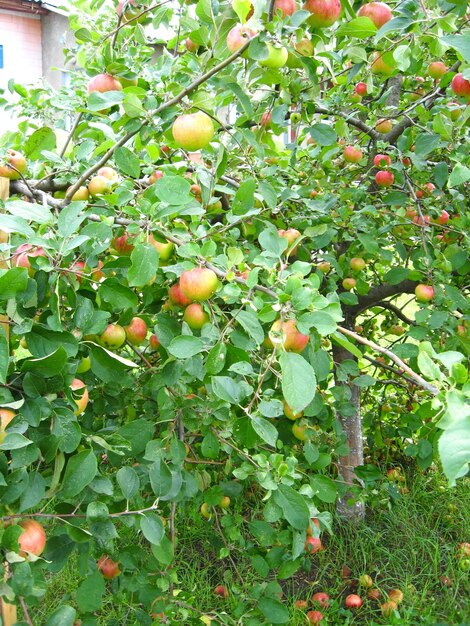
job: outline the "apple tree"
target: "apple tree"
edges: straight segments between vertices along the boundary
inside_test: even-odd
[[[21,605],[24,625],[45,594],[47,578],[75,558],[82,581],[73,597],[47,618],[46,626],[93,625],[107,585],[130,605],[133,623],[150,624],[164,613],[176,624],[201,617],[183,596],[175,594],[178,533],[190,510],[197,509],[223,541],[220,555],[233,570],[233,589],[239,601],[234,616],[218,614],[217,623],[253,625],[289,622],[289,612],[277,597],[276,572],[285,577],[310,566],[321,546],[320,531],[332,532],[334,514],[351,521],[363,518],[368,486],[378,481],[389,464],[405,457],[418,471],[440,462],[451,486],[468,471],[470,426],[466,359],[470,343],[468,298],[470,35],[466,1],[440,0],[363,4],[337,0],[272,0],[120,2],[76,0],[70,20],[76,43],[66,54],[74,69],[62,90],[11,83],[3,104],[20,122],[1,138],[0,289],[0,470],[3,624],[16,624],[16,607]],[[249,590],[237,573],[236,560],[243,553],[267,583]],[[134,533],[134,543],[122,541],[123,531]]]

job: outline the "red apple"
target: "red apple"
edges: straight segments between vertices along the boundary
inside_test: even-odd
[[[280,320],[275,321],[270,329],[275,333],[282,333],[283,337],[282,344],[285,351],[299,353],[304,350],[309,341],[309,335],[304,335],[297,330],[296,324],[295,320],[291,319],[282,323],[282,329]]]
[[[199,111],[195,113],[181,115],[175,119],[172,129],[173,137],[178,147],[191,152],[199,150],[207,146],[211,141],[215,132],[212,119],[205,112]]]
[[[390,156],[382,154],[377,154],[374,158],[374,164],[376,167],[381,168],[386,167],[391,165],[391,160]]]
[[[328,608],[328,607],[330,603],[330,598],[328,594],[324,592],[317,592],[313,594],[311,599],[312,603],[316,603],[323,608]]]
[[[108,324],[108,325],[104,332],[100,335],[99,339],[101,344],[105,347],[109,348],[116,349],[120,347],[125,343],[126,337],[126,333],[123,327],[119,325],[115,324]]]
[[[394,176],[392,172],[385,170],[379,170],[375,176],[375,181],[379,187],[389,187],[393,184],[394,180]]]
[[[313,14],[308,20],[309,24],[316,28],[322,28],[330,26],[339,19],[341,12],[341,4],[340,0],[307,0],[303,7],[303,9]]]
[[[346,277],[348,278],[343,279],[342,283],[343,289],[349,291],[353,289],[356,286],[357,282],[354,278],[350,277]]]
[[[363,82],[358,82],[355,87],[355,91],[358,95],[362,96],[367,95],[367,84]]]
[[[227,36],[226,40],[226,44],[229,51],[233,53],[240,49],[245,43],[257,35],[257,31],[245,25],[237,24],[230,30]]]
[[[375,26],[379,29],[386,23],[392,19],[392,12],[389,6],[382,2],[370,2],[370,3],[363,5],[359,10],[357,14],[360,17],[367,17],[373,22]]]
[[[353,594],[351,594],[346,597],[345,602],[345,607],[349,609],[356,609],[360,608],[363,602],[359,595]]]
[[[423,284],[418,284],[415,289],[415,295],[418,302],[425,303],[431,301],[434,297],[434,288],[431,286]]]
[[[357,163],[361,160],[362,156],[362,151],[359,149],[353,146],[348,146],[344,148],[343,154],[345,161],[353,163]]]
[[[6,152],[7,156],[7,163],[0,166],[0,177],[4,177],[12,180],[16,180],[20,179],[22,174],[26,171],[27,164],[26,160],[24,156],[18,152],[12,149],[8,149]]]
[[[200,329],[209,322],[209,316],[204,310],[200,303],[192,303],[186,308],[184,313],[183,318],[190,328],[195,329]]]
[[[153,334],[150,336],[149,343],[150,348],[152,351],[156,351],[159,348],[160,344],[157,335]]]
[[[323,550],[324,548],[320,538],[315,538],[312,536],[308,536],[305,543],[305,551],[309,553],[310,554],[314,554],[318,552]]]
[[[46,534],[42,525],[36,521],[31,519],[20,521],[19,526],[23,527],[23,531],[19,537],[18,541],[19,547],[19,552],[20,556],[25,557],[29,554],[37,556],[41,555],[44,550],[46,542]]]
[[[229,597],[229,592],[226,586],[224,585],[217,585],[214,589],[214,594],[220,597],[225,599]]]
[[[74,398],[75,404],[78,406],[74,412],[76,416],[84,412],[87,406],[89,400],[89,396],[87,388],[84,382],[77,378],[74,378],[70,384],[72,392],[79,391],[79,398]]]
[[[310,624],[320,624],[323,619],[324,615],[319,611],[315,610],[312,610],[307,612],[306,617],[307,615],[307,622]]]
[[[182,293],[193,301],[199,302],[207,300],[213,296],[216,291],[218,284],[218,278],[214,271],[210,269],[201,267],[197,267],[190,270],[184,270],[180,278],[180,285]]]
[[[122,91],[122,84],[113,76],[106,73],[96,75],[90,80],[88,84],[88,95],[95,91],[102,93],[110,91]]]
[[[185,307],[192,303],[192,300],[184,295],[182,291],[181,292],[180,281],[170,287],[168,292],[169,300],[171,305],[175,305],[181,307]]]
[[[133,317],[129,325],[125,326],[124,328],[127,340],[133,345],[137,346],[142,344],[145,341],[147,333],[147,324],[142,318],[138,317]]]
[[[386,134],[390,132],[392,129],[393,125],[391,120],[389,119],[381,119],[379,120],[378,120],[375,126],[376,131],[382,134]]]
[[[440,61],[433,61],[428,66],[428,75],[435,79],[439,79],[443,77],[448,71],[448,67],[444,63]]]
[[[106,580],[110,580],[115,578],[120,575],[119,564],[112,559],[108,555],[104,555],[99,558],[97,565],[98,569]]]
[[[453,78],[451,83],[451,87],[455,95],[465,98],[470,101],[470,81],[464,78],[462,74],[458,72]]]
[[[355,257],[350,260],[350,268],[354,271],[362,271],[366,266],[366,262],[363,258],[359,258]]]
[[[283,17],[289,16],[293,14],[297,9],[296,0],[275,0],[274,5],[274,15],[279,11],[282,13]]]

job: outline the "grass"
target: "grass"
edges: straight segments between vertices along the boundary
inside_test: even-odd
[[[463,479],[455,490],[448,490],[442,477],[436,471],[407,478],[409,492],[392,505],[386,503],[369,510],[365,523],[355,527],[336,521],[334,536],[322,535],[326,550],[308,558],[310,571],[299,569],[293,576],[279,582],[283,591],[283,601],[290,611],[289,626],[306,625],[305,612],[293,609],[295,600],[309,600],[315,591],[326,591],[331,597],[331,607],[322,610],[326,617],[322,623],[331,626],[359,625],[442,626],[470,626],[470,591],[469,574],[459,570],[456,549],[459,543],[470,540],[470,479]],[[242,615],[251,606],[242,602],[243,591],[230,559],[217,559],[223,544],[212,522],[204,521],[196,510],[185,520],[180,520],[176,565],[178,600],[206,614],[219,616],[221,623],[249,626],[268,623]],[[44,623],[45,616],[62,603],[74,603],[74,592],[83,577],[79,575],[77,559],[71,559],[64,570],[51,577],[44,601],[32,616],[35,626]],[[102,607],[93,621],[84,622],[85,626],[132,626],[145,623],[148,613],[139,612],[137,600],[132,607],[119,592],[119,584],[116,580],[103,601]],[[363,573],[371,574],[375,584],[383,593],[383,601],[391,589],[400,588],[406,597],[396,613],[389,618],[383,617],[378,603],[367,599],[356,613],[343,609],[345,595],[357,592],[365,598],[365,591],[357,588],[357,578]],[[268,582],[256,575],[246,554],[234,549],[231,555],[248,591],[261,590]],[[167,624],[201,624],[199,613],[190,610],[184,613],[181,608]],[[225,582],[232,592],[227,600],[217,598],[213,592],[214,586]],[[352,571],[348,578],[341,576],[344,565]]]

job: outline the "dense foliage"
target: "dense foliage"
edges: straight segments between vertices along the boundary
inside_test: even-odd
[[[71,83],[60,91],[11,83],[3,105],[20,117],[18,128],[2,136],[4,199],[0,220],[0,314],[0,485],[5,602],[38,605],[45,592],[45,577],[76,557],[84,579],[74,599],[49,617],[46,626],[72,626],[76,618],[91,626],[105,590],[105,578],[130,600],[134,623],[149,624],[172,605],[177,624],[200,618],[174,599],[174,553],[186,506],[197,507],[224,538],[221,558],[243,549],[260,575],[287,577],[314,559],[320,531],[332,531],[332,504],[348,519],[362,517],[368,490],[399,455],[424,470],[439,458],[451,486],[468,471],[470,428],[466,358],[470,344],[468,299],[470,31],[465,1],[398,2],[377,16],[346,0],[311,0],[302,8],[286,1],[181,2],[121,3],[118,11],[102,2],[79,0],[70,21],[77,43],[69,52]],[[279,601],[275,582],[241,591],[238,615],[219,615],[217,623],[252,625],[289,623],[289,610]],[[23,546],[25,520],[33,518],[48,530],[45,550]],[[258,502],[256,515],[234,513],[233,503]],[[121,529],[135,530],[139,543],[122,549]]]

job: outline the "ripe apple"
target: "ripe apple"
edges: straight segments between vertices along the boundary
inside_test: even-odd
[[[287,240],[289,249],[292,245],[302,234],[296,229],[290,228],[286,230],[280,229],[278,231],[278,235],[283,238]],[[291,249],[288,253],[288,257],[295,255],[298,248],[298,245]]]
[[[370,3],[363,5],[359,10],[357,14],[360,17],[367,17],[373,22],[375,26],[379,29],[386,23],[392,19],[392,12],[389,6],[382,2],[370,2]]]
[[[229,51],[233,53],[240,49],[245,43],[257,35],[257,31],[245,25],[237,24],[230,30],[227,36],[226,40],[226,44]]]
[[[360,608],[363,602],[359,595],[353,594],[351,594],[346,597],[345,602],[345,607],[349,609],[356,609]]]
[[[348,277],[344,279],[343,279],[342,283],[343,289],[349,291],[351,290],[356,286],[357,280],[351,277]]]
[[[259,61],[259,64],[264,67],[271,69],[278,69],[282,67],[286,64],[288,56],[288,51],[286,47],[280,46],[275,46],[267,42],[268,53],[268,57]]]
[[[168,293],[170,305],[175,305],[181,307],[185,307],[192,303],[192,300],[183,294],[182,290],[181,292],[180,281],[170,287]]]
[[[390,600],[381,605],[381,610],[383,614],[386,618],[391,616],[393,612],[397,607],[396,603]]]
[[[306,616],[309,624],[320,624],[323,619],[324,616],[320,611],[316,610],[312,610],[307,612]]]
[[[19,537],[18,541],[19,547],[19,553],[21,557],[26,557],[28,553],[38,556],[41,555],[44,550],[46,542],[46,534],[42,525],[34,520],[29,519],[20,522],[19,524],[23,529],[23,531]]]
[[[198,303],[193,303],[188,305],[183,315],[183,318],[190,328],[198,330],[202,328],[206,324],[209,322],[209,315],[203,309],[202,305]]]
[[[162,261],[166,261],[170,259],[173,253],[175,247],[172,242],[165,241],[163,242],[156,240],[152,233],[148,238],[148,242],[158,251],[159,255],[159,259]]]
[[[367,593],[369,599],[376,600],[378,600],[380,597],[380,590],[376,588],[370,588]]]
[[[7,156],[7,163],[0,166],[0,177],[4,177],[12,180],[16,180],[20,179],[22,174],[26,171],[27,163],[25,157],[20,153],[12,149],[8,149],[6,152]]]
[[[425,303],[431,301],[434,297],[434,288],[431,286],[423,284],[418,284],[415,289],[415,295],[418,302]]]
[[[112,239],[111,244],[112,249],[119,255],[124,256],[129,256],[133,250],[135,246],[131,243],[132,237],[127,233],[123,233],[125,234],[119,236]]]
[[[112,559],[107,555],[102,555],[97,562],[98,569],[101,573],[105,579],[110,580],[115,578],[120,575],[119,564]]]
[[[276,320],[271,327],[271,332],[282,334],[282,338],[281,339],[284,350],[288,352],[294,352],[299,353],[303,351],[309,342],[309,336],[300,333],[297,329],[295,320],[289,319],[281,324],[281,320]]]
[[[312,603],[316,603],[323,608],[328,608],[328,607],[330,603],[330,598],[328,594],[324,592],[317,592],[313,594],[311,599]]]
[[[375,126],[375,130],[380,133],[383,134],[389,133],[392,129],[393,125],[391,120],[389,119],[381,119],[379,120],[378,120]]]
[[[180,287],[183,294],[192,301],[198,302],[207,300],[213,296],[216,291],[218,284],[218,278],[214,271],[210,269],[201,267],[197,267],[190,270],[183,271],[180,278]]]
[[[142,318],[138,317],[133,317],[129,325],[125,326],[124,328],[127,340],[133,345],[137,346],[142,344],[145,341],[147,333],[147,324]]]
[[[99,340],[101,344],[105,347],[115,349],[119,348],[125,343],[126,337],[126,333],[123,327],[119,325],[115,324],[108,324],[108,325],[104,332],[100,335]]]
[[[355,257],[350,260],[350,268],[354,271],[362,271],[366,266],[366,262],[363,258],[359,258]]]
[[[35,270],[31,267],[30,258],[35,257],[45,257],[47,256],[43,248],[34,246],[30,244],[25,243],[20,245],[16,250],[11,259],[11,265],[14,267],[23,267],[27,269],[30,276],[34,276]]]
[[[312,536],[308,536],[305,543],[305,551],[309,553],[309,554],[313,554],[323,550],[324,548],[320,538],[316,538]]]
[[[340,0],[307,0],[302,8],[313,15],[309,18],[308,23],[315,28],[324,28],[330,26],[339,19],[341,12],[341,4]]]
[[[427,72],[430,77],[434,79],[439,79],[443,77],[448,71],[448,67],[444,63],[440,61],[434,61],[429,64]]]
[[[386,167],[391,165],[391,160],[390,156],[382,154],[377,154],[374,158],[374,165],[379,168],[381,168]]]
[[[376,173],[375,178],[376,184],[380,187],[389,187],[393,184],[394,180],[394,176],[392,172],[385,170],[380,170]]]
[[[348,146],[344,148],[343,154],[345,161],[352,163],[358,163],[361,159],[363,155],[361,150],[352,146]]]
[[[283,17],[289,16],[293,14],[297,9],[296,0],[275,0],[274,5],[274,15],[279,11],[282,13]]]
[[[373,582],[372,577],[366,574],[364,574],[359,577],[359,583],[362,587],[366,588],[370,588],[373,586]]]
[[[70,388],[72,389],[72,392],[79,391],[79,397],[74,399],[77,406],[74,412],[76,416],[84,412],[87,406],[89,400],[89,396],[87,388],[84,382],[77,378],[74,378],[70,384]]]
[[[189,52],[196,53],[199,49],[200,45],[195,42],[191,40],[192,39],[188,37],[185,41],[185,46],[187,51]]]
[[[110,91],[122,91],[122,84],[113,76],[106,73],[96,75],[90,80],[88,84],[88,95],[95,91],[102,93]]]
[[[458,72],[453,78],[451,84],[451,88],[455,95],[465,98],[470,101],[470,81],[464,78],[462,74]]]
[[[367,84],[363,82],[360,82],[356,84],[355,89],[356,94],[360,95],[361,96],[367,95]]]
[[[212,119],[205,112],[200,111],[190,114],[184,114],[177,117],[173,124],[172,131],[173,137],[178,147],[191,152],[199,150],[207,146],[211,141],[215,132]]]
[[[96,197],[104,194],[110,192],[110,187],[109,180],[102,176],[93,176],[88,183],[88,189],[90,196]]]
[[[380,52],[375,51],[373,54],[371,60],[371,70],[372,74],[389,76],[394,72],[396,68],[395,64],[391,65],[385,62]]]
[[[225,599],[229,597],[229,592],[226,586],[224,585],[217,585],[214,589],[214,594],[220,597]]]
[[[9,409],[5,408],[0,408],[0,432],[5,430],[9,423],[13,420],[16,415],[17,414],[13,411]]]
[[[399,589],[394,589],[390,591],[388,595],[390,600],[396,604],[397,605],[403,601],[404,596],[403,592]]]
[[[150,175],[149,180],[149,184],[153,184],[158,180],[164,176],[164,175],[163,171],[159,170],[156,170]]]

